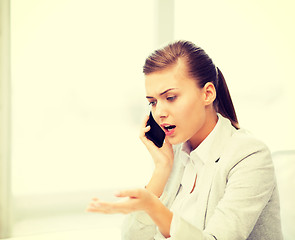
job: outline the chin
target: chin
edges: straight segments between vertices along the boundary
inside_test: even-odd
[[[170,144],[175,145],[181,144],[182,143],[186,141],[187,140],[183,140],[175,137],[170,137],[169,139],[168,137],[168,142],[169,140]]]

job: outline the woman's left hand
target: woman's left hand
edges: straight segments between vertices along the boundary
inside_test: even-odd
[[[142,210],[148,213],[152,209],[155,202],[160,200],[153,194],[145,189],[133,189],[131,190],[125,190],[120,192],[115,196],[122,198],[127,198],[126,200],[115,202],[108,202],[102,201],[96,198],[93,198],[87,209],[88,212],[94,212],[108,214],[121,213],[126,214],[131,212],[138,211]]]
[[[127,198],[126,200],[117,202],[105,202],[98,199],[94,198],[90,204],[87,209],[88,212],[94,212],[108,214],[121,213],[125,214],[130,213],[136,211],[145,211],[153,220],[158,227],[162,234],[166,237],[170,237],[170,227],[173,215],[173,213],[167,208],[162,204],[158,197],[157,197],[151,192],[146,189],[135,189],[131,190],[125,190],[115,195],[118,197]]]

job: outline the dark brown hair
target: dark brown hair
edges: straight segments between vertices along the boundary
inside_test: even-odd
[[[206,53],[203,49],[197,46],[193,43],[188,41],[177,41],[172,43],[161,49],[157,50],[148,57],[145,62],[143,69],[143,73],[146,75],[165,69],[177,63],[178,59],[183,59],[185,61],[188,71],[189,76],[196,80],[197,84],[200,88],[203,88],[207,82],[211,82],[214,84],[216,91],[216,98],[213,104],[216,111],[225,117],[229,119],[234,127],[238,129],[239,126],[236,114],[230,94],[226,83],[222,73],[214,64],[212,60]]]

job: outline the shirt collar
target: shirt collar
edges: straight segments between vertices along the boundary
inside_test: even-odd
[[[217,123],[214,128],[210,133],[201,143],[196,149],[192,150],[190,143],[188,141],[182,144],[181,150],[182,156],[182,160],[184,165],[188,165],[186,164],[190,161],[192,161],[194,164],[196,160],[199,159],[205,164],[207,162],[211,160],[217,160],[219,153],[219,152],[214,151],[218,149],[217,145],[221,143],[223,140],[223,127],[226,123],[224,116],[223,118],[219,113],[217,114],[218,118],[218,119]]]
[[[192,160],[190,156],[192,150],[191,147],[190,143],[188,141],[186,142],[185,142],[182,144],[180,153],[181,155],[181,159],[183,163],[184,166],[186,166],[189,161]]]

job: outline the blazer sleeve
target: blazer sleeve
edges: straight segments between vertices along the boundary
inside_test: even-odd
[[[156,225],[153,221],[148,214],[143,211],[138,211],[130,214],[126,216],[122,225],[121,230],[121,239],[124,240],[154,240],[154,238],[156,234],[160,234]],[[167,187],[166,187],[161,197],[159,198],[162,203],[167,206],[169,199],[169,195],[167,192]]]
[[[238,240],[247,239],[254,227],[263,210],[268,203],[274,190],[275,184],[275,180],[273,164],[271,158],[270,153],[264,145],[257,143],[256,150],[242,156],[234,152],[224,157],[228,159],[233,159],[226,167],[214,180],[213,185],[215,184],[215,181],[225,181],[225,186],[223,196],[221,196],[216,205],[212,215],[208,220],[204,229],[199,229],[175,214],[171,223],[174,225],[171,239],[176,240],[229,240]],[[214,189],[211,189],[213,195],[209,197],[208,203],[211,197],[214,198]],[[238,147],[243,153],[242,147]],[[246,144],[243,148],[247,148]]]
[[[156,226],[150,217],[145,212],[141,211],[137,212],[135,212],[128,215],[126,217],[123,223],[121,230],[121,239],[124,240],[153,240],[156,233]]]

